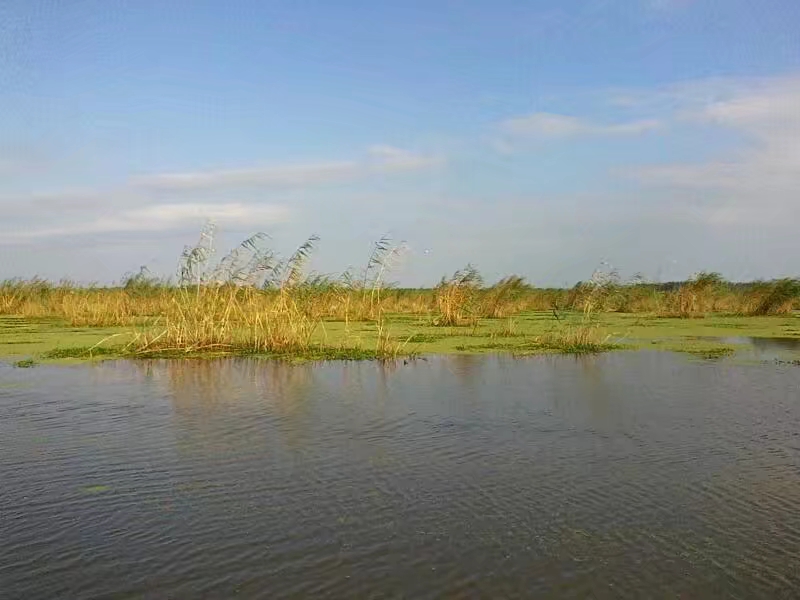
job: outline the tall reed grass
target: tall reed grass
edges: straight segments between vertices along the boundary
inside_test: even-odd
[[[183,249],[175,281],[157,278],[144,268],[111,287],[80,286],[66,280],[55,283],[36,278],[28,280],[14,279],[0,282],[0,314],[42,319],[57,319],[77,327],[130,327],[135,333],[131,348],[140,354],[214,352],[290,354],[311,352],[321,344],[314,339],[327,320],[376,323],[378,343],[370,352],[377,356],[396,356],[409,348],[391,336],[388,315],[415,315],[441,326],[475,326],[480,319],[506,319],[527,311],[552,311],[557,321],[563,311],[581,311],[582,322],[557,329],[544,343],[580,347],[603,342],[591,318],[599,312],[632,312],[679,318],[699,318],[710,313],[757,316],[787,314],[800,308],[800,279],[784,279],[743,284],[727,282],[716,273],[701,273],[685,282],[654,284],[639,278],[624,282],[614,270],[597,270],[590,279],[569,289],[537,289],[515,274],[487,287],[475,266],[468,265],[431,289],[400,289],[386,279],[405,252],[404,243],[394,244],[387,236],[375,242],[363,270],[334,277],[307,272],[308,262],[320,238],[312,236],[285,260],[269,248],[269,237],[257,233],[216,261],[215,230],[210,225],[203,229],[197,244]]]
[[[434,320],[434,325],[447,326],[455,326],[475,323],[478,317],[477,300],[483,281],[476,268],[469,264],[463,269],[455,272],[450,279],[443,279],[435,290],[436,303],[439,314]]]

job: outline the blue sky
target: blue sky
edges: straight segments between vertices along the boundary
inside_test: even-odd
[[[322,236],[313,268],[335,273],[365,263],[372,242],[387,232],[410,249],[393,277],[406,284],[429,284],[471,261],[491,280],[515,272],[539,284],[570,284],[587,277],[605,259],[625,274],[639,272],[661,281],[712,268],[735,280],[798,274],[800,207],[800,3],[790,0],[666,0],[346,2],[198,2],[5,0],[0,9],[0,278],[40,276],[107,282],[143,265],[160,274],[173,275],[181,248],[194,241],[206,218],[218,223],[220,252],[257,230],[271,234],[275,248],[286,255],[313,232]]]

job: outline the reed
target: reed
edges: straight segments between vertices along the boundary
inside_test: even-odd
[[[561,353],[576,354],[591,354],[605,351],[615,348],[613,344],[608,343],[610,336],[601,330],[594,315],[607,306],[609,302],[615,301],[620,293],[619,277],[616,271],[603,271],[598,269],[594,272],[590,281],[578,287],[576,300],[582,309],[582,314],[578,322],[560,321],[556,328],[538,337],[535,343],[540,348]]]
[[[180,289],[162,316],[138,330],[129,347],[135,354],[198,353],[204,352],[276,354],[304,353],[309,350],[317,322],[307,316],[288,294],[281,294],[275,299],[263,291],[239,288],[229,285]]]
[[[551,348],[598,349],[607,342],[592,316],[600,312],[632,312],[679,318],[699,318],[711,313],[755,316],[788,314],[800,307],[800,279],[784,279],[766,282],[729,283],[716,273],[700,273],[686,282],[655,284],[638,277],[626,282],[612,269],[597,269],[589,280],[568,289],[543,289],[532,286],[515,274],[486,287],[476,267],[468,265],[431,289],[398,289],[387,278],[406,250],[405,243],[394,244],[387,235],[374,243],[363,270],[336,276],[307,273],[308,262],[320,239],[313,235],[285,260],[270,249],[268,235],[257,233],[217,260],[214,227],[206,225],[195,245],[184,248],[175,280],[155,278],[146,268],[125,276],[119,286],[80,286],[71,281],[50,282],[38,278],[0,281],[0,314],[37,319],[55,319],[77,328],[122,327],[134,332],[128,351],[140,355],[213,353],[316,354],[356,351],[358,345],[330,348],[318,334],[326,321],[344,321],[346,333],[358,323],[375,323],[376,343],[357,351],[376,357],[392,357],[408,353],[413,334],[404,339],[391,335],[392,321],[402,314],[442,327],[478,326],[479,319],[505,319],[506,325],[491,334],[496,338],[516,336],[514,316],[527,311],[550,311],[559,325],[537,342]],[[567,315],[576,310],[582,314],[579,324]]]
[[[304,269],[319,237],[311,236],[286,261],[282,261],[262,245],[267,236],[260,234],[248,238],[216,264],[212,264],[214,235],[212,228],[206,227],[197,245],[185,249],[181,257],[178,288],[155,322],[138,332],[129,346],[135,354],[164,353],[234,352],[239,353],[279,354],[303,353],[309,350],[318,321],[307,314],[296,291],[304,281]]]
[[[609,343],[609,335],[604,333],[597,325],[587,322],[575,324],[566,324],[537,338],[535,345],[540,348],[566,354],[589,354],[602,352],[612,349],[616,346]]]
[[[716,310],[716,303],[725,290],[726,283],[718,273],[700,272],[672,293],[666,298],[665,307],[659,312],[664,316],[676,316],[684,318],[702,318],[705,314]]]
[[[480,315],[485,318],[502,318],[522,312],[526,308],[531,309],[526,299],[530,300],[532,289],[521,276],[512,275],[501,279],[483,293],[480,304]]]
[[[463,269],[455,272],[450,279],[442,279],[435,291],[436,304],[439,313],[434,320],[434,325],[441,326],[475,325],[478,317],[477,313],[476,302],[482,282],[482,278],[475,267],[469,264]]]
[[[588,307],[597,312],[643,313],[676,318],[695,318],[707,314],[754,315],[781,315],[800,309],[799,282],[795,279],[739,284],[725,283],[715,290],[701,289],[692,281],[675,284],[642,284],[596,287],[581,283],[570,289],[523,288],[506,297],[496,292],[493,287],[460,286],[447,281],[433,289],[400,289],[384,283],[378,293],[351,286],[341,278],[314,276],[291,288],[292,299],[311,318],[319,320],[352,321],[375,321],[378,313],[422,315],[441,323],[456,322],[460,325],[471,325],[476,318],[503,318],[531,311],[554,311],[558,316],[564,311],[583,311]],[[123,285],[112,287],[81,287],[69,282],[7,280],[0,283],[0,314],[28,317],[58,319],[77,327],[132,326],[165,315],[188,289],[186,285],[167,283],[147,288]],[[230,284],[239,289],[251,288],[262,293],[259,310],[279,299],[279,288]],[[201,282],[199,288],[220,286],[220,283]]]
[[[791,313],[800,296],[800,279],[795,279],[785,278],[776,281],[765,283],[760,283],[755,286],[754,294],[755,306],[748,312],[753,315],[759,316]]]

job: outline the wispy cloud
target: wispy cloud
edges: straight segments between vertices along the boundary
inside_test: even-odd
[[[368,149],[369,159],[367,165],[367,171],[388,172],[422,170],[434,167],[445,163],[444,156],[419,154],[391,146],[385,145],[374,145]]]
[[[55,192],[42,192],[23,195],[6,195],[0,196],[0,209],[7,219],[12,218],[28,217],[39,219],[52,217],[56,211],[60,216],[101,209],[108,201],[108,197],[102,191],[87,189],[65,189]],[[120,191],[117,195],[118,198],[127,192]],[[5,229],[1,226],[5,223],[0,223],[0,230]]]
[[[261,166],[236,169],[199,171],[178,173],[169,173],[138,177],[132,181],[132,185],[143,188],[172,191],[183,190],[207,190],[249,187],[266,188],[287,188],[310,187],[330,183],[357,180],[376,173],[386,173],[427,169],[443,162],[441,157],[418,154],[390,146],[378,145],[370,148],[364,160]]]
[[[197,229],[205,220],[211,220],[221,225],[233,228],[242,227],[256,227],[270,225],[288,220],[290,213],[288,208],[282,205],[231,203],[205,203],[203,204],[163,204],[122,211],[64,224],[26,228],[5,232],[0,238],[0,243],[14,243],[22,241],[58,236],[129,232],[154,232],[188,228]]]
[[[509,135],[530,138],[568,138],[582,136],[619,136],[638,135],[661,128],[663,123],[654,119],[640,120],[621,123],[606,124],[596,123],[579,117],[543,112],[538,112],[533,114],[509,119],[501,123],[499,127],[502,132]]]
[[[279,203],[264,203],[263,194],[253,195],[245,192],[305,188],[336,182],[357,181],[381,174],[390,175],[425,170],[444,163],[442,157],[415,153],[388,145],[377,145],[369,148],[360,160],[265,166],[233,169],[158,174],[136,177],[113,189],[68,189],[52,192],[0,197],[0,209],[6,218],[0,225],[0,244],[9,244],[48,237],[120,232],[141,232],[199,228],[205,220],[210,219],[225,227],[251,229],[286,222],[290,216],[289,208]],[[184,192],[209,192],[209,201],[202,203],[182,202]],[[239,202],[216,199],[239,191],[246,200]]]
[[[0,177],[9,178],[31,175],[45,171],[51,164],[52,160],[45,149],[33,144],[4,144],[0,146]]]
[[[800,75],[761,81],[744,80],[737,85],[732,80],[726,80],[708,102],[699,101],[697,91],[688,85],[673,91],[673,101],[678,107],[676,119],[692,122],[698,126],[726,128],[741,135],[746,142],[726,155],[707,162],[659,164],[628,169],[625,173],[646,185],[680,189],[700,189],[719,193],[721,200],[711,201],[704,211],[709,221],[718,224],[757,222],[800,217],[800,204],[795,195],[800,186]]]
[[[134,186],[151,189],[166,190],[188,190],[245,187],[296,187],[311,186],[354,178],[359,171],[359,164],[352,162],[331,162],[294,165],[256,167],[247,168],[160,174],[138,177],[131,181]]]

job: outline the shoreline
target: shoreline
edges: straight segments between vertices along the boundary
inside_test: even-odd
[[[155,326],[134,329],[130,327],[75,327],[62,320],[50,318],[28,318],[10,315],[0,316],[0,361],[22,367],[44,364],[75,364],[114,359],[192,358],[197,360],[225,357],[251,357],[299,362],[402,359],[435,355],[503,354],[525,356],[556,354],[576,355],[649,349],[683,353],[706,359],[729,357],[757,349],[793,365],[800,357],[800,318],[795,314],[779,316],[753,317],[714,314],[701,318],[687,319],[630,313],[595,313],[588,322],[579,312],[569,313],[556,321],[549,312],[524,312],[512,318],[481,319],[471,326],[436,326],[429,315],[388,314],[382,322],[320,321],[307,345],[281,352],[259,352],[247,347],[221,344],[198,349],[168,348],[142,352],[125,348],[136,335]]]

